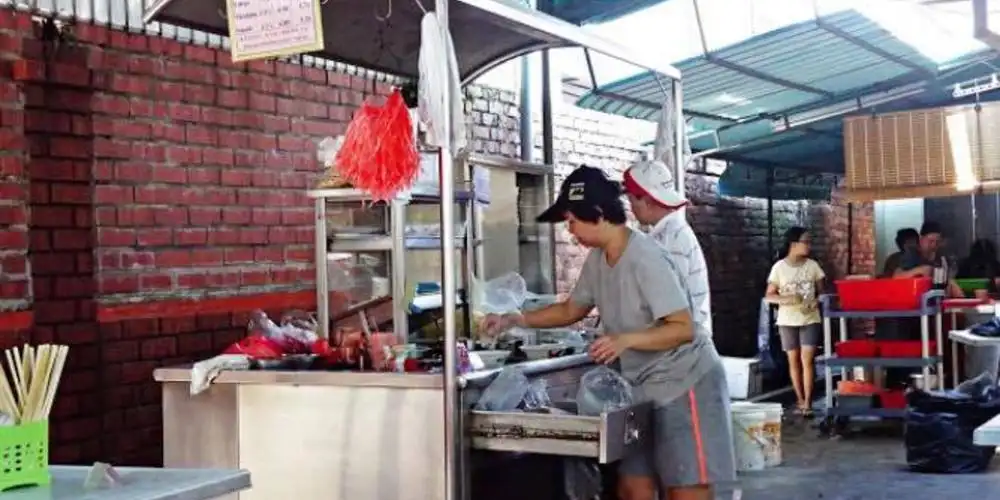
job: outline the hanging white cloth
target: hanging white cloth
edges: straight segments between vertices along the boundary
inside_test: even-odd
[[[418,96],[420,122],[424,124],[426,132],[426,142],[433,146],[443,146],[446,132],[443,127],[445,113],[451,113],[452,128],[451,145],[451,154],[457,154],[467,147],[466,125],[456,53],[450,33],[445,33],[442,29],[436,13],[429,12],[423,16],[421,27],[421,44],[418,63],[419,73]],[[451,102],[445,102],[444,88],[450,88]]]
[[[672,94],[667,94],[664,99],[659,116],[653,147],[653,159],[662,161],[677,180],[679,174],[674,153],[675,141],[676,119],[674,115],[675,106],[674,106]],[[685,138],[682,145],[684,162],[681,167],[686,169],[691,157],[690,142]]]

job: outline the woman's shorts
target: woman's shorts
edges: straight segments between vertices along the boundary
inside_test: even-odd
[[[816,347],[820,345],[822,335],[821,330],[821,325],[817,323],[803,326],[778,326],[779,335],[781,340],[782,347],[784,351],[797,350],[803,346],[810,347]]]

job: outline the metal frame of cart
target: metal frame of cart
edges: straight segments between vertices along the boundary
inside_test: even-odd
[[[675,109],[675,144],[683,144],[686,130],[682,108],[682,91],[679,70],[604,39],[587,30],[520,4],[505,0],[434,0],[434,9],[444,30],[453,36],[461,78],[464,83],[507,61],[535,51],[563,47],[579,47],[592,50],[651,71],[674,83],[670,89],[663,85],[664,92],[672,92]],[[389,27],[375,24],[372,2],[365,0],[340,0],[331,2],[322,1],[325,47],[318,55],[358,66],[410,78],[416,77],[422,12],[428,10],[419,0],[393,1],[393,24]],[[459,408],[458,385],[465,382],[457,375],[456,356],[446,356],[444,373],[445,449],[445,498],[451,500],[459,497],[458,476],[463,469],[459,444],[463,436]],[[158,0],[143,15],[146,22],[159,21],[228,36],[224,2],[219,0]],[[445,245],[442,254],[442,283],[445,351],[454,354],[456,347],[456,299],[455,252]],[[454,242],[455,178],[455,159],[449,154],[440,154],[440,197],[441,241]],[[682,168],[674,177],[678,189],[683,190],[685,176]],[[357,42],[370,38],[371,33],[380,33],[381,43],[367,44]],[[682,148],[675,148],[675,165],[684,165]],[[451,115],[445,114],[443,126],[452,131]],[[459,97],[446,88],[444,97],[451,102]],[[450,151],[450,144],[444,144],[440,151]]]
[[[944,359],[942,302],[945,294],[938,290],[931,290],[921,296],[919,309],[895,311],[848,311],[840,310],[836,295],[828,294],[820,297],[823,312],[824,356],[818,360],[824,367],[825,383],[824,412],[825,418],[858,416],[903,417],[903,410],[877,408],[861,409],[838,408],[835,404],[833,382],[833,368],[840,367],[842,380],[846,380],[848,367],[919,367],[927,381],[931,366],[936,366],[939,388],[944,390]],[[921,324],[922,355],[918,358],[839,358],[834,353],[833,335],[831,321],[838,318],[839,342],[848,341],[848,319],[906,318],[919,316]],[[933,316],[935,323],[936,352],[932,354],[930,350],[931,327],[930,322]]]

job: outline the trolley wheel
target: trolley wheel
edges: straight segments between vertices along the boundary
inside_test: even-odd
[[[836,417],[825,417],[820,421],[818,426],[821,436],[828,437],[842,436],[847,434],[848,428],[850,421],[849,417],[838,416]]]

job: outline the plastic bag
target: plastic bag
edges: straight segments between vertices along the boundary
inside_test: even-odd
[[[545,379],[537,379],[531,382],[523,398],[522,405],[523,409],[527,411],[547,409],[553,407],[552,402],[548,393],[549,386]]]
[[[342,256],[334,254],[328,257],[328,290],[332,292],[338,292],[346,296],[350,303],[371,299],[374,292],[374,281],[375,273],[366,265],[352,262],[353,257],[345,254]]]
[[[415,142],[410,114],[399,91],[395,90],[381,107],[365,102],[352,119],[345,134],[344,143],[335,158],[338,173],[352,185],[370,194],[375,201],[388,200],[412,184],[419,171],[419,156]]]
[[[565,493],[568,500],[595,500],[600,498],[602,491],[602,478],[600,468],[594,460],[579,458],[568,458],[563,460]]]
[[[581,415],[598,416],[605,412],[629,406],[634,403],[632,385],[617,372],[605,366],[600,366],[585,373],[581,378],[577,396],[578,413]]]
[[[985,374],[959,386],[956,390],[941,392],[912,391],[907,394],[908,407],[905,436],[907,462],[910,469],[917,472],[938,473],[962,473],[979,472],[988,468],[996,449],[992,446],[976,446],[973,442],[973,431],[1000,413],[1000,394],[991,376]]]
[[[474,409],[482,411],[515,411],[524,399],[529,390],[531,384],[521,369],[515,366],[511,366],[503,369],[486,388],[480,396]]]
[[[272,339],[260,334],[256,334],[248,337],[240,341],[229,346],[222,354],[245,355],[253,359],[279,359],[283,354],[283,350],[280,344]]]
[[[485,282],[480,281],[473,277],[472,298],[473,311],[478,314],[503,314],[519,312],[528,296],[527,286],[523,277],[517,273],[511,272]]]

